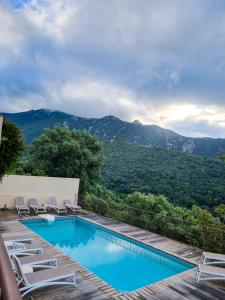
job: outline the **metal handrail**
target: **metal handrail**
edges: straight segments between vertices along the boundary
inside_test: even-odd
[[[177,240],[208,251],[214,251],[222,253],[225,253],[224,241],[225,235],[225,226],[221,224],[204,224],[183,219],[184,218],[176,218],[166,215],[159,215],[158,213],[144,209],[132,206],[119,202],[108,201],[100,200],[101,204],[105,202],[105,206],[101,207],[95,206],[97,199],[88,203],[86,208],[84,202],[83,208],[111,218],[117,219],[118,220],[161,235]]]
[[[172,221],[180,222],[184,223],[188,225],[195,225],[210,229],[215,230],[221,231],[225,233],[225,228],[221,228],[215,227],[217,226],[201,224],[197,222],[184,220],[185,219],[176,218],[165,215],[164,217]],[[148,210],[132,206],[131,206],[121,203],[116,202],[112,204],[118,206],[116,207],[121,207],[126,209],[130,209],[134,211],[144,212],[145,213],[157,216],[159,214]],[[110,207],[110,201],[108,204],[105,200],[104,202],[109,206],[110,209],[114,209]]]
[[[11,263],[6,250],[4,242],[1,236],[0,237],[0,299],[3,300],[22,300],[21,296],[15,277],[14,272],[13,274]]]

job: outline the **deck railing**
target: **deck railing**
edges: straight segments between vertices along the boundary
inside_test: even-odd
[[[14,272],[13,274],[11,263],[8,256],[7,251],[5,247],[4,242],[1,236],[0,237],[0,299],[3,300],[22,300],[18,287],[15,277]]]
[[[177,240],[204,250],[213,251],[221,253],[225,253],[225,228],[218,225],[208,225],[192,222],[182,219],[174,218],[161,213],[158,213],[133,207],[117,202],[108,202],[101,200],[95,199],[87,202],[85,200],[82,205],[86,209],[97,213],[140,228]]]

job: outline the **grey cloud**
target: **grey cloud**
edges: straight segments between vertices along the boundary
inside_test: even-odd
[[[197,137],[210,137],[225,138],[225,127],[218,124],[210,124],[210,122],[206,120],[202,120],[198,121],[194,120],[184,120],[181,122],[179,122],[168,124],[168,127],[173,130],[186,136]]]
[[[43,0],[26,4],[18,10],[13,10],[8,1],[3,0],[0,5],[0,12],[5,25],[0,40],[0,110],[13,111],[34,108],[47,107],[89,116],[98,116],[106,114],[115,114],[130,121],[136,115],[145,119],[149,109],[152,119],[158,120],[154,115],[154,108],[158,111],[173,103],[178,105],[189,103],[204,106],[218,106],[225,111],[225,92],[224,88],[225,72],[224,62],[225,58],[225,1],[204,0],[142,1],[126,0],[122,1],[114,0],[109,3],[102,0],[96,1],[84,0],[80,1],[68,0],[51,1]],[[190,122],[186,124],[178,123],[170,125],[182,132],[204,134],[208,129],[209,134],[221,135],[220,127],[208,123],[204,124]],[[80,87],[80,82],[87,82],[87,89],[85,97],[85,85],[81,85],[84,90],[82,97],[76,92]],[[73,85],[75,89],[66,94],[63,87]],[[129,98],[133,104],[126,107],[124,98]],[[89,83],[96,83],[96,87],[88,91]]]

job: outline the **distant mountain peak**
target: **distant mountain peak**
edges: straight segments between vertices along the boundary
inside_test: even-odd
[[[45,108],[43,108],[39,110],[45,112],[49,113],[56,112],[56,110],[49,109]]]
[[[53,114],[57,113],[61,114],[70,115],[68,114],[67,113],[62,111],[56,110],[45,108],[40,108],[42,109],[34,110],[32,111],[36,112],[34,111],[48,114]]]
[[[144,125],[137,119],[132,122],[134,124],[140,125]]]
[[[122,120],[117,117],[113,115],[107,115],[102,118],[100,119],[105,120],[116,120],[120,121]]]

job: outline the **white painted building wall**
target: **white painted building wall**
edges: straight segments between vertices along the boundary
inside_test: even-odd
[[[5,176],[0,184],[0,209],[6,205],[7,208],[15,208],[15,198],[18,196],[23,196],[28,204],[28,199],[33,198],[37,198],[41,203],[46,204],[50,196],[55,196],[59,204],[63,205],[63,200],[68,199],[78,202],[79,183],[79,179],[75,178],[65,178],[51,177],[33,176],[13,175]]]

